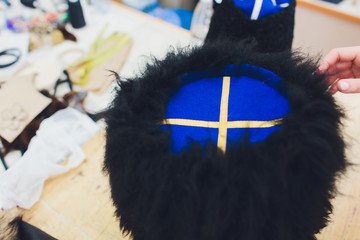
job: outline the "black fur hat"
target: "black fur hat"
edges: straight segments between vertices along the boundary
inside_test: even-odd
[[[277,52],[291,49],[293,38],[294,20],[296,1],[294,0],[290,0],[290,5],[282,10],[267,16],[253,20],[246,14],[244,10],[234,4],[234,0],[224,0],[219,4],[214,1],[214,14],[211,20],[209,31],[205,40],[205,42],[211,42],[220,39],[227,39],[236,41],[246,39],[252,39],[258,41],[257,50],[263,52]],[[253,0],[251,1],[247,0],[241,2],[256,2]],[[262,0],[265,2],[271,0]]]
[[[107,115],[107,138],[104,170],[109,174],[112,197],[122,230],[131,234],[135,240],[145,239],[150,240],[223,240],[315,240],[315,234],[325,226],[332,208],[329,200],[335,195],[334,183],[337,176],[345,169],[344,145],[339,128],[342,114],[330,94],[326,92],[327,86],[322,75],[315,74],[316,63],[289,52],[268,54],[256,53],[248,46],[241,43],[219,42],[198,47],[170,51],[164,60],[153,59],[142,74],[126,81],[119,80],[120,88]],[[251,138],[254,133],[249,131],[239,135],[237,141],[230,142],[224,153],[211,139],[201,142],[188,137],[184,146],[174,150],[173,125],[164,125],[170,102],[187,86],[201,81],[204,72],[208,83],[222,75],[231,77],[232,70],[224,74],[224,70],[237,66],[253,69],[257,68],[267,74],[254,76],[260,88],[264,86],[285,99],[289,108],[277,123],[277,128],[258,141],[252,142]],[[257,97],[247,103],[235,102],[237,107],[255,101],[258,106],[273,105],[268,101]],[[206,87],[188,95],[211,95],[214,88]],[[191,112],[195,114],[207,107],[193,101]],[[272,84],[267,77],[271,75],[282,81]],[[241,71],[234,74],[241,79],[248,79],[240,77]],[[187,78],[190,72],[195,78]]]

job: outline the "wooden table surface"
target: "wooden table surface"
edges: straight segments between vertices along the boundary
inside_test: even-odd
[[[31,209],[24,212],[24,220],[38,227],[44,231],[59,239],[97,240],[106,239],[129,239],[120,233],[118,222],[114,216],[114,208],[110,199],[110,191],[107,177],[102,173],[102,167],[104,152],[104,132],[100,132],[94,138],[84,145],[83,149],[87,156],[86,160],[78,167],[64,174],[49,179],[46,183],[40,201],[34,205]],[[333,200],[334,212],[331,216],[331,221],[318,237],[318,240],[360,240],[360,166],[354,165],[347,172],[338,182],[340,194]],[[344,133],[348,143],[347,154],[350,161],[355,164],[360,164],[360,94],[352,95],[337,94],[335,96],[339,103],[345,107],[347,114],[347,118],[344,122]]]
[[[87,240],[130,239],[120,233],[118,220],[114,216],[115,209],[111,203],[108,179],[103,173],[102,169],[104,150],[104,132],[102,131],[82,147],[87,157],[82,164],[66,173],[52,178],[46,181],[41,198],[30,210],[20,210],[16,209],[0,215],[10,216],[22,212],[25,220],[56,238],[63,240]],[[360,166],[354,164],[338,182],[340,194],[333,200],[334,210],[330,224],[318,236],[318,240],[360,240]],[[350,95],[336,94],[335,96],[339,103],[345,107],[347,114],[347,118],[344,122],[344,134],[348,143],[347,152],[348,159],[355,164],[360,164],[360,94]],[[172,38],[179,38],[174,34]],[[189,33],[178,32],[184,35]]]
[[[35,225],[55,238],[63,240],[73,240],[128,239],[121,234],[119,228],[119,224],[114,215],[115,208],[113,206],[110,197],[110,191],[108,179],[102,172],[102,168],[104,153],[104,132],[102,131],[82,147],[87,157],[80,166],[64,174],[52,178],[46,181],[40,201],[35,204],[30,210],[24,212],[24,220],[29,223]]]
[[[333,201],[334,210],[329,223],[328,227],[324,228],[320,235],[318,236],[318,240],[360,240],[360,94],[349,94],[345,95],[338,92],[335,96],[339,104],[345,108],[347,117],[344,121],[344,136],[348,145],[346,151],[347,157],[350,162],[354,164],[353,166],[349,167],[345,175],[337,183],[339,193]]]

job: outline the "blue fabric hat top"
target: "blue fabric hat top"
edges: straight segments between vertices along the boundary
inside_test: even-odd
[[[291,0],[233,0],[234,4],[245,12],[248,17],[252,20],[256,20],[276,13],[282,10],[290,5]]]
[[[194,141],[204,145],[210,140],[222,150],[226,152],[226,147],[233,143],[241,141],[246,134],[250,143],[255,143],[263,141],[272,133],[280,128],[278,121],[291,111],[287,98],[286,90],[283,82],[281,78],[275,74],[263,68],[246,64],[240,65],[229,65],[224,68],[189,73],[179,76],[183,84],[168,103],[164,122],[161,129],[171,128],[171,147],[173,152],[177,153]]]

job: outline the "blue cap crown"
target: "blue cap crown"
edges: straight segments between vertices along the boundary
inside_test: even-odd
[[[241,141],[246,133],[251,144],[263,141],[272,133],[280,128],[279,124],[281,119],[287,114],[291,112],[287,97],[286,89],[281,78],[275,74],[263,68],[246,64],[239,65],[229,65],[224,68],[188,73],[180,76],[183,85],[168,103],[167,109],[164,122],[163,129],[171,128],[171,136],[172,140],[171,147],[173,152],[179,152],[193,141],[199,142],[203,146],[210,140],[221,149],[225,151],[228,145],[234,143]]]

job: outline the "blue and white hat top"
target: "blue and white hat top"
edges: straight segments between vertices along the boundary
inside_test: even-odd
[[[248,17],[252,20],[255,20],[263,18],[271,15],[281,11],[289,6],[291,2],[291,0],[232,0],[237,7],[243,10]],[[216,3],[220,4],[223,0],[214,0],[217,2]]]

